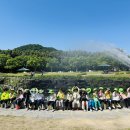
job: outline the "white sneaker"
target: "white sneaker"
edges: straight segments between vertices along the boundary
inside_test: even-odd
[[[94,112],[92,111],[94,110],[90,109],[91,112]]]
[[[101,106],[99,109],[102,111],[102,110]]]
[[[110,110],[112,110],[110,106],[109,109]]]
[[[53,108],[52,112],[56,111],[54,110]]]

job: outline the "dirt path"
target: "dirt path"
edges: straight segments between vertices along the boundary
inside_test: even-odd
[[[10,110],[0,109],[0,130],[53,130],[79,130],[102,130],[100,129],[107,130],[127,130],[129,129],[130,130],[130,110],[125,109],[121,110],[106,111],[100,112],[93,112],[73,111],[58,111],[54,112],[40,111],[35,111],[17,110],[19,111],[8,109]]]

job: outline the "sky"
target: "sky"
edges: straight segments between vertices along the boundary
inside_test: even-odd
[[[124,49],[130,53],[130,0],[0,0],[0,49],[11,49],[27,44],[40,44],[46,47],[53,47],[60,50],[72,50],[76,48],[84,48],[88,44],[94,43],[93,46],[98,43],[102,43],[107,45],[112,44],[117,47]]]

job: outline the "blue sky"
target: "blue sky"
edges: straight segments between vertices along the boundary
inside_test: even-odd
[[[54,47],[58,49],[66,50],[80,47],[79,48],[92,41],[96,43],[102,43],[109,44],[111,43],[120,48],[122,48],[130,52],[130,0],[0,0],[0,49],[11,49],[25,44],[36,43],[40,44],[44,46]]]

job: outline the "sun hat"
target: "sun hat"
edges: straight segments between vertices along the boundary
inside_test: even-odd
[[[86,91],[86,89],[84,88],[79,89],[82,91]]]
[[[99,90],[103,90],[104,88],[103,87],[99,87]]]
[[[119,88],[119,93],[123,93],[124,91],[124,89],[123,88]]]
[[[54,90],[53,89],[49,89],[49,92],[47,93],[52,94],[54,93]]]
[[[45,91],[41,89],[37,92],[39,92],[41,94]]]
[[[76,86],[75,85],[72,89],[72,92],[76,91],[75,90],[79,91],[79,88]]]
[[[93,91],[97,91],[97,88],[94,88]]]
[[[37,88],[33,88],[29,91],[32,92],[38,93],[38,89]]]
[[[114,88],[114,91],[118,91],[118,88]]]

